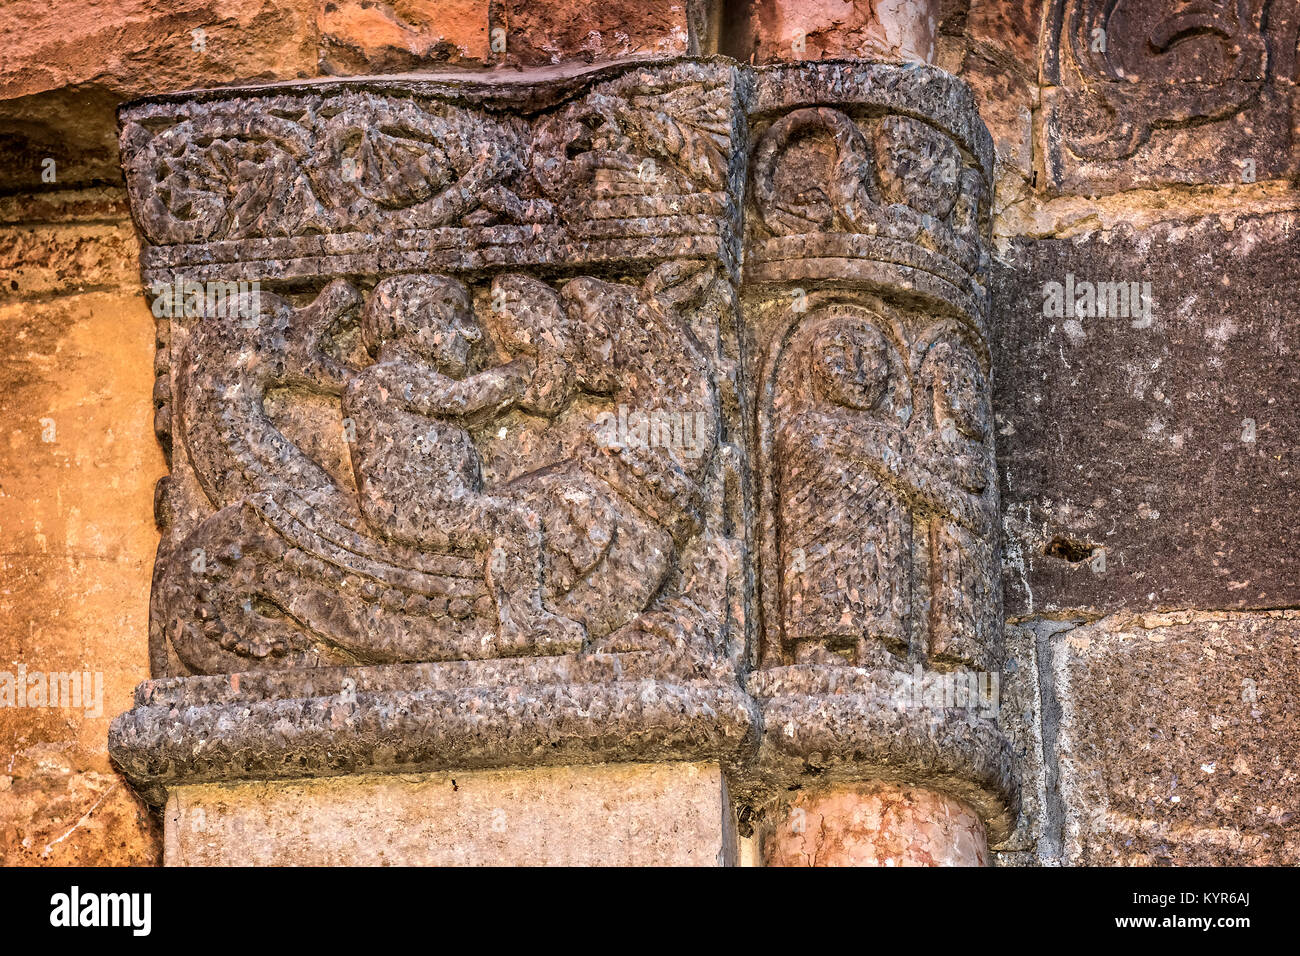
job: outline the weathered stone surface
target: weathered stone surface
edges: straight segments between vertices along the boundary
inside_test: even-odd
[[[196,279],[322,280],[330,277],[442,271],[453,273],[517,267],[631,269],[643,274],[670,259],[732,260],[740,171],[731,135],[737,116],[737,75],[722,62],[671,60],[645,66],[562,71],[492,83],[473,77],[313,84],[192,97],[161,97],[134,107],[123,117],[122,154],[136,219],[150,245],[141,256],[146,280]]]
[[[914,64],[899,66],[846,59],[798,65],[777,65],[756,70],[757,83],[750,109],[751,116],[769,118],[820,103],[870,114],[899,113],[925,118],[923,122],[956,141],[973,159],[972,165],[987,179],[992,176],[992,140],[977,111],[971,90],[965,83],[940,69]],[[941,173],[951,168],[940,163],[935,165]]]
[[[961,77],[972,89],[981,117],[990,130],[996,152],[993,222],[994,237],[1025,231],[1019,221],[1029,209],[1036,209],[1041,173],[1036,167],[1034,120],[1040,104],[1040,64],[1039,47],[1045,0],[970,0],[959,36],[942,36],[939,65]],[[1009,206],[1013,210],[1011,219],[1005,215]]]
[[[145,661],[137,648],[117,641],[117,630],[132,631],[144,623],[143,593],[149,578],[149,555],[156,541],[149,517],[150,487],[161,469],[161,457],[147,427],[151,374],[136,359],[150,349],[153,324],[139,295],[95,293],[39,303],[23,302],[0,304],[0,421],[5,422],[0,520],[4,588],[0,588],[0,627],[5,635],[6,658],[0,668],[13,674],[20,663],[33,672],[96,670],[104,675],[104,709],[98,714],[52,708],[6,710],[3,733],[15,752],[31,741],[72,738],[86,753],[98,755],[95,769],[107,770],[102,743],[109,719],[129,699],[130,687],[144,675]],[[52,737],[28,733],[29,725],[49,720],[66,729]],[[80,599],[68,606],[69,593]]]
[[[1292,122],[1297,36],[1300,20],[1294,0],[1252,0],[1190,8],[1174,0],[1054,0],[1047,17],[1042,69],[1044,115],[1040,137],[1049,186],[1066,193],[1097,193],[1156,183],[1229,183],[1291,175],[1297,164]]]
[[[1031,628],[1008,625],[1005,631],[1003,665],[996,703],[998,725],[1006,739],[1012,760],[1014,777],[1019,783],[1019,812],[1009,836],[995,843],[994,849],[1001,853],[1036,850],[1040,846],[1045,812],[1045,774],[1043,760],[1043,702],[1040,688],[1036,633]]]
[[[0,196],[0,226],[29,226],[38,225],[85,224],[96,222],[124,222],[130,219],[129,203],[124,189],[111,187],[94,187],[83,189],[66,189],[19,193]],[[133,290],[138,289],[138,268],[127,285]]]
[[[91,184],[121,185],[121,170],[117,155],[114,114],[122,98],[118,94],[98,89],[73,88],[0,101],[0,189],[20,191],[54,190]]]
[[[521,75],[506,84],[447,78],[309,84],[151,99],[124,112],[123,157],[159,331],[155,423],[173,466],[156,499],[164,536],[155,568],[151,650],[155,675],[113,730],[113,756],[154,801],[170,786],[294,776],[657,760],[721,760],[738,778],[748,808],[809,781],[922,783],[972,806],[1002,840],[1018,814],[1013,759],[995,712],[1002,637],[985,281],[993,146],[966,86],[934,68],[841,61],[761,69],[686,59]],[[206,282],[267,285],[200,301]],[[758,489],[751,489],[748,446],[756,437]],[[741,237],[740,206],[753,204]]]
[[[760,357],[751,397],[757,418],[759,504],[758,544],[765,629],[762,661],[768,666],[830,662],[838,651],[861,668],[888,666],[892,660],[939,660],[979,668],[992,661],[986,649],[997,642],[991,534],[997,507],[988,413],[987,357],[981,287],[988,170],[967,162],[940,112],[928,123],[895,114],[876,121],[852,114],[854,92],[867,99],[868,74],[843,65],[762,71],[757,103],[787,103],[802,85],[844,89],[844,108],[806,107],[756,117],[752,199],[746,249],[745,315]],[[914,564],[923,580],[943,582],[933,594],[912,579]],[[900,96],[925,90],[919,83],[898,87]],[[926,614],[909,605],[923,600]]]
[[[162,834],[147,806],[118,775],[79,769],[55,744],[29,747],[7,759],[0,773],[0,866],[156,866],[161,859]]]
[[[314,25],[317,0],[225,0],[219,5],[206,0],[175,0],[162,9],[150,0],[116,0],[112,3],[78,0],[60,3],[57,10],[38,0],[9,0],[0,15],[5,42],[0,49],[0,101],[89,84],[124,95],[215,86],[234,81],[289,79],[314,75],[316,43]]]
[[[157,543],[149,513],[150,489],[163,464],[148,423],[152,374],[139,360],[152,349],[152,321],[141,297],[134,292],[93,292],[36,302],[19,299],[0,303],[0,550],[0,821],[0,856],[10,863],[70,864],[148,862],[156,852],[155,839],[123,782],[110,774],[105,740],[109,719],[129,703],[131,687],[147,674],[147,660],[137,640],[145,623],[150,554]],[[31,247],[21,238],[7,248],[19,250],[14,276],[28,277],[43,259],[41,243]],[[20,675],[33,694],[18,696]],[[51,692],[51,674],[68,677]],[[0,229],[0,244],[17,231]],[[79,687],[74,697],[70,681],[75,672]]]
[[[103,669],[107,716],[141,675],[148,478],[161,470],[145,421],[154,409],[175,466],[157,501],[168,534],[157,606],[191,661],[155,629],[158,674],[331,661],[345,668],[271,670],[150,684],[120,730],[121,758],[154,799],[178,782],[349,773],[611,760],[713,760],[733,773],[745,828],[772,826],[783,788],[858,788],[874,777],[965,801],[984,821],[1003,862],[1296,862],[1288,744],[1291,618],[1237,613],[1130,621],[1151,607],[1295,605],[1293,353],[1294,213],[1287,179],[1294,170],[1295,0],[1186,5],[1168,0],[939,0],[925,4],[766,1],[726,47],[743,65],[640,60],[711,48],[710,4],[572,5],[454,0],[124,3],[18,3],[0,11],[0,387],[7,453],[0,455],[0,669]],[[999,448],[1010,543],[1005,653],[986,615],[956,646],[967,667],[1003,658],[997,713],[895,700],[901,677],[935,680],[927,594],[966,596],[987,615],[997,570],[936,585],[926,529],[944,512],[899,493],[908,537],[878,535],[911,563],[884,561],[836,523],[838,508],[873,535],[892,524],[821,470],[864,397],[911,413],[886,498],[930,459],[915,437],[938,396],[914,333],[942,322],[973,350],[981,381],[994,380]],[[460,526],[438,480],[464,464],[478,505],[518,469],[602,463],[575,435],[650,379],[675,371],[718,386],[704,403],[709,463],[669,453],[669,474],[695,490],[646,519],[673,539],[666,573],[651,532],[632,561],[595,557],[602,579],[579,584],[606,518],[622,533],[654,495],[589,509],[537,493],[518,511],[545,515],[541,548],[526,529],[500,572],[476,544],[477,575],[391,561],[399,549],[441,556],[439,536],[500,539],[500,527]],[[4,708],[0,713],[0,854],[8,862],[148,862],[158,846],[138,803],[107,769],[103,717],[70,707]],[[68,184],[122,181],[113,112],[124,97],[188,86],[485,65],[507,68],[458,78],[371,79],[161,99],[140,107],[126,159],[156,205],[137,205],[147,280],[260,280],[272,338],[325,322],[314,366],[278,365],[316,347],[291,335],[249,354],[271,373],[248,372],[238,329],[195,333],[210,317],[163,319],[153,371],[151,319],[137,297],[121,189],[67,190]],[[1041,313],[1045,282],[1153,281],[1152,324]],[[1097,233],[1072,244],[1015,243],[990,310],[978,210],[996,184],[996,236]],[[497,430],[412,407],[417,384],[510,404]],[[207,523],[250,468],[283,464],[284,434],[295,476],[272,499],[240,493],[241,513]],[[769,75],[743,63],[859,55],[929,59],[968,80],[828,60]],[[593,636],[657,586],[670,605],[624,646]],[[314,477],[322,473],[355,505],[357,538],[338,538]],[[221,545],[212,590],[178,545],[199,528]],[[260,409],[226,419],[225,377],[258,388]],[[1249,680],[1257,697],[1248,720],[1213,695]],[[602,376],[591,330],[605,331],[627,377]],[[409,570],[470,591],[411,595]],[[911,586],[900,615],[862,583]],[[1036,682],[1035,644],[1072,679]],[[784,351],[772,345],[795,301],[808,305]],[[537,610],[583,612],[581,641]],[[955,149],[963,173],[952,212],[943,168]],[[527,620],[522,641],[499,632],[502,605]],[[870,480],[872,466],[851,455],[840,470]],[[611,57],[624,65],[579,71],[572,63]],[[411,656],[479,660],[378,664]],[[189,440],[217,468],[194,469]],[[279,552],[286,527],[306,546]]]
[[[1300,760],[1294,732],[1300,664],[1300,611],[1183,613],[1114,616],[1058,633],[1051,643],[1056,690],[1061,706],[1059,744],[1065,859],[1077,865],[1294,865],[1300,861],[1300,824],[1294,795],[1300,782]]]
[[[996,724],[996,706],[981,708],[975,700],[924,702],[936,679],[953,676],[964,692],[1001,668],[1000,595],[996,549],[997,497],[989,406],[985,274],[992,146],[971,105],[970,90],[938,71],[834,62],[758,70],[751,126],[754,136],[742,303],[756,361],[747,399],[755,417],[757,504],[756,551],[762,626],[759,667],[746,684],[763,709],[764,733],[754,778],[775,789],[865,780],[923,783],[971,802],[1002,840],[1016,816],[1015,780],[1008,746]]]
[[[167,532],[157,566],[153,649],[159,673],[216,673],[254,668],[560,654],[591,646],[627,651],[689,644],[706,660],[740,657],[744,623],[728,621],[743,543],[722,530],[738,507],[739,421],[725,385],[739,363],[725,262],[734,222],[705,215],[737,210],[732,170],[733,76],[720,65],[676,62],[527,85],[470,86],[481,98],[550,97],[544,115],[504,119],[462,107],[466,87],[401,84],[382,93],[331,86],[155,102],[130,111],[122,139],[136,215],[151,246],[144,257],[163,331],[157,393],[159,435],[173,454],[173,474],[160,492],[160,518]],[[333,271],[382,277],[370,292],[338,280],[301,305],[267,291],[196,309],[184,286],[191,263],[222,279],[313,277],[318,289]],[[586,277],[553,283],[509,271],[511,266],[577,267],[584,263],[639,275],[632,283]],[[368,250],[395,239],[409,250],[387,259]],[[493,276],[428,274],[439,264],[451,272],[495,267]],[[230,151],[258,160],[256,167],[230,167]]]
[[[1031,851],[1008,851],[1004,852],[992,851],[990,866],[1002,868],[1037,867],[1043,865],[1036,854]]]
[[[884,3],[877,0],[757,0],[743,7],[737,22],[727,25],[733,34],[726,52],[740,60],[762,63],[851,57],[933,63],[943,3],[938,0],[918,0],[906,3]]]
[[[852,113],[871,97],[921,110],[931,103],[925,79],[888,89],[895,74],[856,72],[848,63],[761,72],[746,257],[745,309],[759,359],[751,398],[757,418],[759,505],[758,547],[765,627],[763,661],[770,666],[804,661],[804,655],[839,651],[860,667],[884,666],[894,658],[921,660],[931,655],[978,668],[990,662],[984,652],[996,645],[995,602],[985,598],[993,568],[990,536],[996,507],[988,415],[982,277],[988,169],[967,163],[960,150],[962,123],[946,124],[954,110],[936,110],[930,124],[896,115],[873,121]],[[844,105],[794,108],[805,84],[827,103],[826,89],[840,89]],[[945,581],[934,595],[912,584],[913,562],[926,581]],[[919,614],[910,601],[925,601],[930,612]]]
[[[123,101],[145,94],[331,75],[375,74],[496,64],[524,66],[709,52],[716,48],[718,4],[710,0],[650,4],[627,2],[580,8],[561,2],[492,4],[485,0],[396,0],[392,3],[351,0],[241,0],[214,5],[208,0],[180,0],[163,11],[145,0],[108,3],[77,0],[59,6],[16,0],[0,13],[0,190],[48,188],[121,181],[115,146],[115,110]]]
[[[999,175],[1013,170],[1027,178],[1033,176],[1033,112],[1038,100],[1038,88],[1023,71],[1008,67],[1004,57],[986,47],[967,53],[959,74],[971,87],[975,95],[980,115],[990,130],[995,145]]]
[[[1011,172],[1029,181],[1034,177],[1033,114],[1039,103],[1038,74],[1038,47],[1044,0],[971,0],[965,23],[965,47],[961,60],[954,70],[973,90],[981,118],[988,127],[997,150],[998,193],[1007,192],[1004,181]]]
[[[1004,495],[1007,613],[1048,614],[1073,608],[1278,607],[1300,602],[1292,520],[1300,497],[1295,458],[1300,424],[1292,410],[1300,382],[1296,358],[1297,322],[1288,295],[1300,279],[1293,213],[1264,217],[1211,217],[1188,224],[1167,223],[1139,233],[1121,229],[1077,239],[1016,242],[996,273],[998,450]],[[1082,317],[1044,315],[1071,276],[1076,305],[1087,312],[1086,283],[1140,284],[1120,316]],[[1149,282],[1151,310],[1145,318],[1140,295]]]
[[[762,708],[762,738],[757,755],[737,782],[737,792],[749,809],[746,817],[765,818],[780,814],[763,801],[775,792],[869,781],[918,786],[953,797],[975,809],[988,826],[989,839],[997,843],[1010,838],[1019,813],[1016,755],[998,725],[999,688],[997,675],[979,675],[963,670],[940,674],[915,664],[910,672],[899,669],[870,670],[830,663],[763,668],[751,674],[746,687]]]
[[[319,0],[320,72],[331,75],[404,72],[444,65],[479,66],[489,62],[489,0],[395,0],[391,4],[369,0]]]
[[[737,838],[725,782],[718,765],[669,763],[423,775],[353,776],[341,780],[180,787],[172,793],[165,811],[167,866],[393,865],[596,866],[736,866]]]
[[[268,313],[251,335],[236,319],[195,324],[169,385],[179,400],[160,409],[205,494],[201,500],[175,479],[163,491],[168,538],[157,564],[154,651],[173,673],[562,653],[590,645],[628,651],[688,644],[705,659],[727,654],[726,579],[708,580],[729,545],[708,535],[710,486],[720,489],[722,428],[710,361],[687,330],[686,320],[652,293],[672,278],[660,270],[641,288],[589,279],[573,280],[560,293],[539,280],[505,274],[482,292],[496,303],[497,341],[520,358],[484,367],[469,349],[484,338],[466,286],[445,277],[391,277],[375,288],[360,319],[361,337],[377,361],[367,366],[332,365],[319,339],[361,299],[349,285],[334,283],[308,308],[296,311],[269,294],[262,297]],[[267,393],[296,384],[339,398],[334,446],[306,451],[281,436],[312,423],[313,405],[289,393],[273,409]],[[676,437],[643,441],[619,422],[654,412],[679,415]],[[240,356],[254,349],[277,363],[249,366],[236,393],[227,391]],[[564,413],[582,392],[611,397],[610,411]],[[447,338],[445,345],[419,346],[422,321]],[[666,586],[700,574],[689,598]],[[313,538],[352,541],[345,553]],[[675,273],[714,283],[714,277],[689,269]],[[245,465],[239,478],[226,472],[231,461]],[[609,381],[610,360],[627,378]]]
[[[595,5],[575,4],[567,0],[502,0],[493,4],[494,16],[491,25],[503,49],[492,51],[497,58],[518,66],[541,66],[576,60],[594,62],[632,56],[668,56],[706,54],[716,49],[716,20],[722,0],[671,0],[649,3],[638,0],[611,0]]]
[[[787,818],[763,831],[762,855],[765,866],[988,866],[989,854],[983,823],[974,811],[951,798],[925,790],[878,785],[863,785],[820,791],[803,791],[789,804]]]
[[[128,218],[112,222],[13,226],[0,229],[0,270],[6,278],[0,290],[0,298],[63,295],[108,288],[128,288],[138,282],[139,242]]]
[[[308,77],[317,75],[316,0],[233,0],[216,4],[208,0],[169,2],[164,10],[150,0],[123,0],[111,3],[75,0],[55,6],[35,0],[15,0],[0,7],[0,153],[0,190],[50,188],[42,161],[54,159],[57,186],[121,179],[114,146],[116,106],[124,100],[147,93],[229,84]]]
[[[972,47],[985,49],[994,48],[1004,55],[1010,67],[1036,76],[1039,68],[1039,43],[1042,27],[1044,9],[1049,0],[970,0],[964,23],[964,31]]]
[[[408,772],[624,762],[718,761],[734,767],[749,761],[757,742],[757,716],[752,702],[720,672],[682,680],[682,661],[656,652],[351,668],[320,668],[148,681],[137,687],[135,708],[114,720],[109,739],[114,760],[152,803],[161,803],[165,788],[193,783],[277,779],[376,772]]]

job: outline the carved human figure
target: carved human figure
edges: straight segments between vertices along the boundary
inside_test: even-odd
[[[592,635],[607,633],[646,607],[671,568],[675,551],[700,529],[702,518],[702,483],[719,436],[719,415],[712,371],[707,356],[671,306],[656,293],[701,282],[699,273],[672,264],[655,272],[641,288],[589,278],[573,279],[558,294],[539,280],[517,275],[497,277],[493,291],[497,337],[507,352],[535,359],[538,368],[519,406],[527,411],[555,416],[582,394],[601,397],[614,406],[644,412],[670,407],[699,423],[689,448],[670,442],[606,442],[606,430],[593,423],[572,457],[512,480],[503,491],[533,503],[547,528],[547,554],[562,594],[556,608],[586,623]]]
[[[857,118],[831,107],[808,107],[787,113],[762,133],[754,153],[753,194],[757,214],[750,231],[770,231],[774,236],[854,234],[885,237],[912,243],[927,251],[940,253],[968,271],[979,263],[979,238],[988,210],[982,173],[968,164],[957,142],[947,133],[917,118],[893,113],[877,119]]]
[[[268,293],[269,313],[256,325],[200,323],[185,352],[178,388],[182,439],[209,500],[221,506],[164,559],[155,604],[157,634],[175,649],[183,666],[206,673],[240,668],[248,660],[274,667],[564,653],[584,647],[662,648],[665,640],[694,654],[718,632],[716,615],[666,590],[679,552],[704,526],[704,492],[721,430],[713,367],[680,310],[718,280],[702,263],[671,263],[637,286],[592,279],[570,280],[560,293],[537,278],[500,276],[493,287],[501,331],[489,350],[466,287],[443,276],[399,276],[382,280],[367,298],[340,280],[302,309]],[[291,386],[297,395],[340,396],[350,480],[339,479],[295,442],[297,420],[286,433],[268,416],[266,391]],[[605,430],[582,419],[611,403],[634,410],[674,409],[693,420],[690,444],[601,442]],[[521,474],[511,469],[523,459],[509,450],[487,475],[474,440],[493,430],[494,417],[520,411],[549,439]],[[358,368],[323,344],[334,328],[354,328],[375,360]],[[500,348],[514,358],[495,367],[484,364]],[[213,556],[195,565],[192,554]]]
[[[814,319],[797,331],[785,350],[776,383],[772,451],[779,515],[777,528],[785,640],[796,661],[819,661],[830,651],[844,653],[861,666],[887,666],[892,653],[906,653],[908,642],[911,519],[908,498],[894,473],[903,450],[904,428],[912,412],[900,352],[878,325],[862,314],[848,313]]]
[[[539,515],[516,497],[484,492],[479,454],[465,425],[502,412],[525,394],[534,364],[525,356],[499,368],[479,369],[483,332],[475,318],[467,289],[457,281],[439,276],[398,276],[378,284],[362,316],[362,338],[377,360],[350,379],[343,398],[343,414],[355,423],[356,441],[350,445],[362,512],[379,535],[425,550],[442,551],[452,547],[483,549],[487,554],[485,579],[497,609],[499,639],[503,647],[578,649],[585,635],[581,624],[548,611],[543,605],[543,528]]]
[[[918,449],[919,457],[940,473],[936,485],[945,491],[934,498],[935,507],[923,517],[925,538],[918,548],[929,555],[929,587],[928,654],[932,660],[991,670],[996,642],[996,572],[993,539],[996,512],[994,463],[989,440],[991,413],[987,381],[972,350],[957,336],[939,332],[925,351],[918,384],[934,422]]]
[[[904,341],[904,326],[845,302],[816,313],[792,332],[777,361],[771,411],[770,462],[777,547],[764,558],[776,562],[783,641],[785,660],[890,667],[902,658],[984,667],[996,642],[993,593],[996,577],[992,544],[994,499],[987,384],[973,353],[946,321],[930,327],[914,341]]]

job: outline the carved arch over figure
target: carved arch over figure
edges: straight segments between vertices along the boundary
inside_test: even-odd
[[[827,108],[806,108],[791,112],[774,123],[763,135],[755,152],[752,189],[763,223],[777,236],[847,228],[849,219],[856,218],[855,209],[864,203],[879,204],[872,154],[866,138],[850,117],[841,111]],[[804,140],[819,137],[829,139],[834,155],[828,166],[814,169],[826,174],[823,180],[809,179],[810,168],[807,163],[786,175],[787,154]],[[795,187],[799,192],[789,195]]]
[[[907,254],[894,244],[886,255],[908,257],[933,252],[943,259],[935,267],[950,277],[958,269],[972,275],[980,266],[980,237],[987,229],[990,214],[989,191],[984,174],[949,133],[910,115],[857,116],[829,107],[805,107],[780,117],[760,133],[754,153],[751,191],[760,229],[750,231],[771,233],[777,246],[785,237],[855,235],[913,247]]]

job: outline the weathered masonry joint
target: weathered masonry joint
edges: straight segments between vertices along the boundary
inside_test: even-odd
[[[153,674],[110,734],[113,759],[166,815],[168,862],[272,861],[324,863],[365,847],[365,859],[394,862],[736,862],[740,836],[755,836],[763,862],[809,863],[806,819],[835,836],[841,862],[981,862],[1015,822],[1019,795],[1010,749],[996,721],[1002,622],[987,293],[993,146],[965,84],[936,68],[845,60],[754,68],[716,57],[650,60],[490,82],[469,77],[337,80],[159,96],[123,109],[120,147],[157,326],[156,431],[171,465],[155,496],[159,528],[149,639]],[[933,823],[923,838],[887,843],[866,821],[887,812]],[[496,815],[527,814],[537,839],[497,838]],[[360,820],[379,803],[405,822],[406,839]],[[616,805],[603,832],[566,805]],[[435,836],[442,812],[467,836],[455,845]],[[573,830],[551,853],[544,835]],[[451,778],[463,798],[441,805]]]

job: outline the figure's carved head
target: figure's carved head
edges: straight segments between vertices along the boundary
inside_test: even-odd
[[[535,360],[532,383],[518,406],[524,410],[546,415],[557,413],[569,400],[576,385],[576,347],[573,341],[574,329],[558,293],[546,283],[529,276],[517,274],[502,274],[493,279],[491,294],[491,323],[496,340],[509,356],[526,356]]]
[[[818,394],[822,399],[847,408],[863,411],[878,411],[890,390],[892,348],[881,331],[869,322],[850,319],[837,319],[820,330],[811,343],[811,372]]]
[[[558,294],[548,284],[530,276],[519,274],[503,274],[495,277],[492,282],[490,319],[495,337],[503,349],[510,355],[538,356],[541,351],[562,349],[567,339],[568,320]]]
[[[459,281],[441,276],[404,275],[385,279],[375,287],[362,314],[362,336],[365,346],[372,355],[378,355],[384,346],[395,346],[430,364],[442,374],[459,379],[476,370],[479,347],[484,338],[483,330],[475,316],[468,290]]]
[[[943,221],[949,216],[957,200],[960,176],[963,165],[960,151],[949,137],[923,122],[907,116],[892,115],[882,119],[875,132],[875,150],[879,163],[880,190],[886,202],[907,205],[917,212]]]
[[[955,433],[975,442],[982,442],[987,436],[991,422],[991,410],[985,378],[978,361],[971,349],[963,343],[944,340],[930,347],[926,360],[933,373],[934,421],[940,432],[955,439]]]

